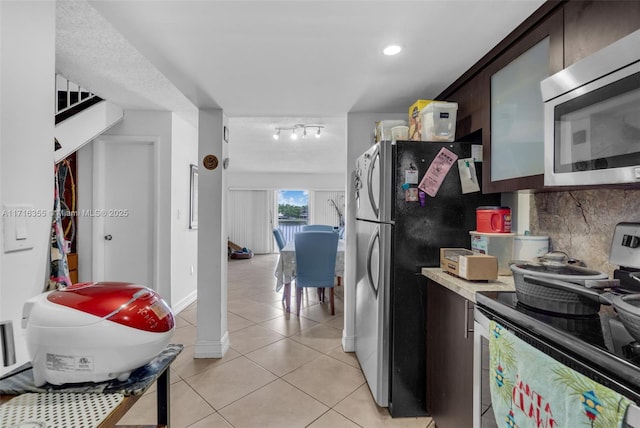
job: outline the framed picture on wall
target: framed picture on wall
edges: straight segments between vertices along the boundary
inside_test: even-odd
[[[190,164],[190,196],[189,219],[189,229],[197,229],[198,223],[198,169],[196,165]]]

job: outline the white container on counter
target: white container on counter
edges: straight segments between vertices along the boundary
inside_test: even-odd
[[[522,260],[527,261],[534,260],[538,257],[545,255],[549,252],[549,236],[516,235],[514,238],[513,257],[516,260]]]
[[[498,261],[498,275],[503,275],[508,276],[513,274],[508,264],[513,260],[513,249],[515,233],[486,233],[474,231],[470,231],[471,239],[471,249],[477,252],[494,256]]]

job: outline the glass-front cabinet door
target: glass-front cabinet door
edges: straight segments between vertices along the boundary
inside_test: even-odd
[[[544,146],[543,105],[540,89],[540,81],[549,77],[549,36],[544,39],[518,57],[505,67],[491,76],[491,99],[490,103],[491,145],[492,150],[491,163],[491,181],[497,181],[536,175],[544,173]]]
[[[487,82],[489,89],[489,105],[488,132],[483,131],[485,161],[483,192],[507,192],[522,189],[543,188],[544,164],[544,105],[540,90],[540,82],[563,68],[562,14],[556,14],[505,50],[486,70]]]

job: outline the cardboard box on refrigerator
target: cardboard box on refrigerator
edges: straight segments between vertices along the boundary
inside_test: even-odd
[[[440,248],[440,266],[443,271],[451,273],[463,279],[476,281],[481,280],[496,280],[498,276],[498,262],[496,257],[490,255],[474,252],[470,250],[461,248]]]

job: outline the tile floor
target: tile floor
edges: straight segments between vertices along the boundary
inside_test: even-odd
[[[315,292],[305,293],[301,317],[284,313],[280,293],[275,292],[274,269],[278,255],[257,255],[247,260],[230,260],[228,266],[228,327],[231,348],[222,359],[193,359],[193,352],[196,335],[196,320],[197,302],[177,315],[177,327],[172,343],[183,343],[185,348],[171,367],[171,423],[173,428],[264,427],[299,427],[322,428],[381,427],[434,428],[431,418],[391,418],[386,408],[380,408],[374,402],[354,353],[344,353],[341,346],[343,322],[343,287],[336,288],[336,316],[330,316],[328,302],[319,304]],[[155,421],[156,400],[153,386],[121,420],[119,424],[149,424]]]

